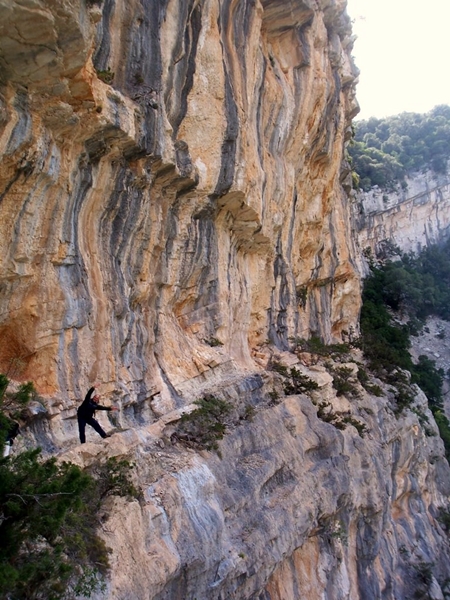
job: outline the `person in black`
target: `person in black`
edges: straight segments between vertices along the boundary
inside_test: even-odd
[[[7,418],[7,430],[4,448],[3,451],[3,457],[8,457],[10,453],[11,448],[14,442],[14,440],[20,432],[19,424],[17,422]]]
[[[99,395],[93,395],[96,389],[95,386],[89,389],[84,400],[77,411],[77,415],[80,441],[82,444],[86,442],[85,431],[86,423],[93,427],[95,431],[97,431],[102,438],[111,437],[102,428],[94,416],[96,410],[100,410],[113,411],[118,410],[117,407],[106,407],[99,404]]]

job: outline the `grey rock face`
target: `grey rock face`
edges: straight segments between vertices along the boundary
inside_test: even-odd
[[[418,252],[429,244],[437,243],[448,238],[450,223],[450,181],[449,174],[437,174],[430,171],[426,171],[422,173],[415,173],[406,179],[407,186],[403,188],[399,187],[393,192],[387,192],[376,188],[366,193],[361,193],[358,197],[358,204],[361,208],[358,223],[359,231],[358,235],[360,244],[363,249],[368,247],[377,253],[387,241],[402,249],[403,252]]]

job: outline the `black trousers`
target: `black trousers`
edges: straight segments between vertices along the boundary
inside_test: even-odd
[[[88,418],[83,417],[77,414],[80,442],[82,443],[86,443],[85,430],[86,424],[90,425],[103,438],[107,437],[107,435],[98,422],[94,417]]]

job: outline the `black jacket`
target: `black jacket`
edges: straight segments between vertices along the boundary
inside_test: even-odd
[[[107,407],[100,405],[92,400],[92,396],[96,388],[93,387],[89,389],[84,400],[80,406],[77,411],[79,417],[86,419],[90,419],[93,417],[96,410],[102,410],[111,411],[111,407]]]
[[[12,446],[13,442],[13,441],[17,436],[20,432],[19,424],[15,421],[11,421],[10,427],[9,427],[6,440],[9,441]]]
[[[19,424],[16,422],[6,417],[5,421],[2,424],[2,429],[6,430],[6,437],[5,441],[12,445],[14,440],[20,432]]]

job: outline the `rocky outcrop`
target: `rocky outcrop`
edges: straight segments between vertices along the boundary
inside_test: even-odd
[[[396,190],[390,192],[376,187],[369,191],[358,195],[359,214],[356,218],[358,225],[358,236],[360,245],[363,249],[370,248],[374,255],[378,254],[386,243],[399,247],[404,252],[418,252],[429,244],[438,243],[449,238],[450,216],[450,174],[438,174],[427,170],[420,173],[415,173],[406,178],[404,185],[398,185]]]
[[[219,393],[237,408],[241,405],[254,407],[251,419],[231,419],[226,437],[220,444],[220,456],[213,452],[199,452],[168,442],[178,415],[167,416],[163,422],[116,434],[104,446],[92,443],[65,453],[63,458],[86,466],[99,457],[131,455],[136,461],[136,478],[144,492],[141,501],[115,500],[101,515],[104,540],[113,549],[111,578],[104,598],[200,599],[215,600],[232,598],[270,600],[369,598],[398,599],[428,593],[433,598],[443,598],[441,590],[448,575],[449,543],[440,523],[440,509],[446,509],[449,491],[449,467],[442,455],[442,444],[424,395],[418,391],[413,410],[396,415],[394,397],[386,388],[382,397],[371,396],[352,378],[356,394],[350,401],[336,394],[328,369],[319,364],[306,368],[287,353],[276,357],[282,364],[293,365],[319,385],[310,398],[304,394],[283,397],[277,377],[254,378],[246,383],[225,384]],[[353,362],[333,366],[357,372],[360,356]],[[343,428],[330,423],[332,415],[341,415]],[[268,388],[276,400],[268,403]],[[328,403],[324,414],[318,407]]]
[[[84,465],[104,456],[126,456],[135,463],[136,485],[143,491],[139,503],[116,499],[101,517],[104,538],[112,549],[110,578],[100,598],[170,600],[340,598],[405,598],[424,583],[437,599],[448,570],[448,543],[437,519],[448,500],[448,468],[431,416],[428,436],[414,411],[395,418],[389,389],[381,399],[361,393],[351,401],[336,395],[327,366],[299,363],[292,340],[318,335],[327,343],[341,341],[357,331],[360,302],[359,261],[348,195],[350,171],[343,154],[355,111],[351,26],[343,0],[0,0],[0,245],[0,368],[16,379],[32,379],[45,401],[46,412],[34,406],[34,420],[17,447],[39,443],[45,451]],[[229,401],[234,410],[220,446],[221,455],[184,446],[173,437],[182,413],[207,392]],[[75,410],[86,390],[96,380],[104,400],[119,405],[118,432],[102,446],[92,434],[84,446],[77,446]],[[269,368],[275,359],[298,367],[318,382],[316,397],[285,394],[278,376]],[[348,421],[343,431],[330,424],[320,411],[322,401]],[[418,392],[418,411],[428,415],[425,402]],[[357,423],[371,430],[361,437]],[[104,428],[113,428],[103,413]]]

